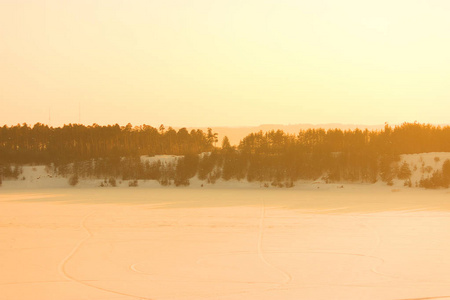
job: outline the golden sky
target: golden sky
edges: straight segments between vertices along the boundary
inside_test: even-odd
[[[328,123],[333,122],[367,124],[397,123],[408,121],[450,123],[450,0],[383,0],[373,1],[351,0],[318,0],[314,1],[286,0],[182,0],[122,0],[70,0],[1,0],[0,5],[0,124],[48,122],[50,110],[52,126],[78,122],[81,106],[81,122],[87,124],[133,123],[138,124],[184,126],[233,126],[265,124]]]

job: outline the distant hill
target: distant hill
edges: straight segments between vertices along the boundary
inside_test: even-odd
[[[292,134],[297,134],[300,130],[313,129],[317,129],[322,128],[326,130],[338,128],[343,130],[352,129],[352,130],[358,128],[363,130],[367,128],[369,130],[375,130],[384,128],[384,124],[382,125],[372,125],[350,124],[331,123],[323,124],[294,124],[290,125],[272,124],[265,124],[257,126],[239,127],[211,127],[213,131],[218,133],[219,141],[219,146],[224,136],[228,137],[232,145],[238,145],[241,139],[249,134],[261,131],[265,132],[273,130],[282,130],[287,133]],[[191,127],[187,130],[196,129],[198,128]],[[205,131],[207,130],[206,126],[205,128],[199,128]]]

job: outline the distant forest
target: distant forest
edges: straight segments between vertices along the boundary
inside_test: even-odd
[[[35,164],[58,163],[58,164],[107,157],[129,157],[145,155],[171,154],[175,155],[194,154],[213,150],[217,137],[209,128],[207,133],[200,130],[193,130],[189,132],[184,128],[177,131],[170,127],[166,130],[162,124],[159,129],[145,125],[133,128],[131,124],[122,127],[118,125],[102,126],[96,125],[88,126],[73,124],[55,128],[38,123],[31,127],[26,124],[9,127],[3,126],[0,130],[0,163]]]
[[[218,145],[217,134],[210,129],[206,131],[166,128],[162,125],[158,128],[145,125],[137,127],[113,125],[107,126],[92,125],[88,126],[71,124],[55,128],[38,123],[31,127],[26,124],[0,128],[0,178],[17,178],[22,164],[44,164],[60,175],[71,177],[71,184],[76,184],[79,178],[108,178],[105,184],[115,185],[115,180],[130,180],[135,184],[138,179],[156,179],[163,185],[188,185],[191,178],[195,177],[213,184],[217,179],[257,181],[276,186],[292,187],[297,180],[315,180],[320,178],[328,182],[375,182],[380,179],[390,185],[394,178],[405,180],[405,185],[411,186],[409,179],[411,173],[410,166],[398,165],[399,155],[429,152],[450,152],[450,128],[416,123],[406,123],[393,127],[387,125],[381,130],[364,130],[316,129],[302,130],[297,134],[286,134],[282,130],[252,133],[241,140],[238,146],[231,146],[227,137]],[[448,187],[450,182],[450,161],[446,161],[442,170],[437,171],[428,178],[421,180],[420,185],[426,187]],[[154,156],[164,154],[181,156],[174,163],[142,161],[141,156]]]

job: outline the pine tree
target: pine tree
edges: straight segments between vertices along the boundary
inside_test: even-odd
[[[403,163],[400,168],[398,172],[397,177],[400,179],[409,179],[411,176],[411,171],[409,166],[408,163],[404,162]]]
[[[223,140],[222,141],[222,149],[227,150],[231,148],[231,145],[229,140],[227,136],[224,136]]]

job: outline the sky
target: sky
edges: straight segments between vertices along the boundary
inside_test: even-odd
[[[263,124],[334,123],[357,124],[374,124],[411,122],[432,123],[450,123],[450,0],[384,0],[372,1],[350,0],[274,0],[157,0],[76,0],[1,0],[0,5],[0,124],[34,123],[39,122],[56,126],[69,123],[98,124],[135,124],[186,126],[247,126]]]

